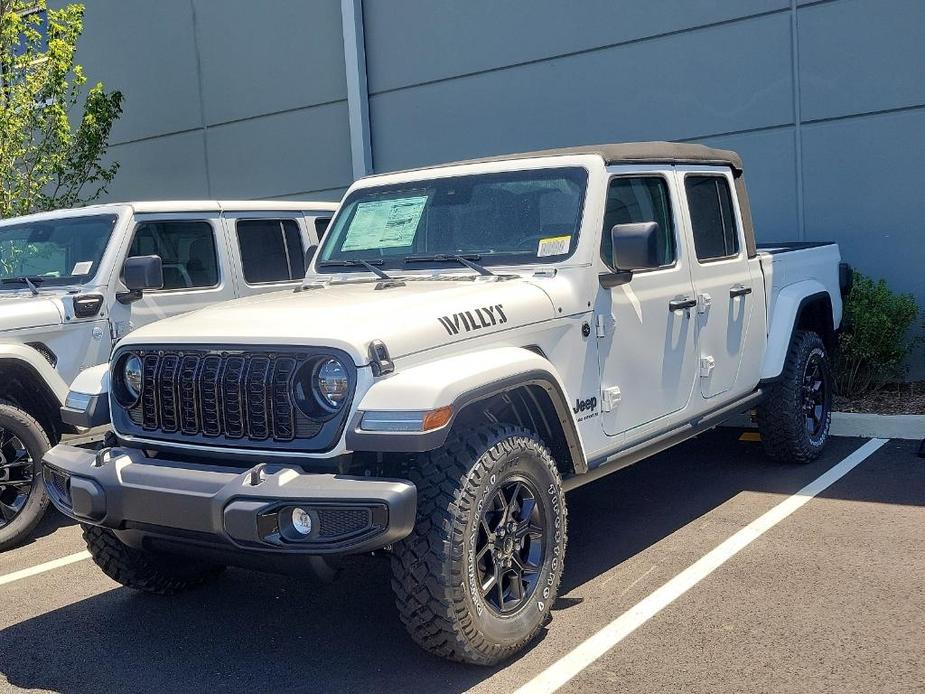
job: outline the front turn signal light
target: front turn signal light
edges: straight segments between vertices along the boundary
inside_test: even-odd
[[[426,412],[422,422],[422,431],[429,431],[441,428],[449,422],[452,416],[453,412],[452,406],[447,406]]]

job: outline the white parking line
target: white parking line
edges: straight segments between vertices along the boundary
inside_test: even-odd
[[[32,567],[1,576],[0,577],[0,585],[4,585],[74,563],[84,560],[89,559],[91,555],[88,551],[83,551],[54,560]]]
[[[872,439],[819,477],[739,531],[574,649],[514,693],[518,694],[549,693],[557,690],[663,609],[768,530],[783,520],[845,475],[886,443],[889,439]]]

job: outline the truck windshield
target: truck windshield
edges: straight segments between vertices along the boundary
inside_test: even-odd
[[[318,273],[339,272],[361,260],[385,269],[407,269],[459,267],[459,263],[447,263],[447,257],[462,256],[483,266],[559,262],[570,256],[576,245],[588,173],[578,166],[547,169],[450,177],[361,189],[348,196],[324,240],[316,265]]]
[[[18,288],[17,284],[28,285],[24,278],[41,286],[58,286],[84,283],[95,274],[116,222],[116,215],[83,216],[0,226],[0,289]]]

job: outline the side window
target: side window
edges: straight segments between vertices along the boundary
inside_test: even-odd
[[[304,258],[305,251],[297,222],[291,219],[239,219],[236,224],[236,228],[245,281],[249,284],[260,284],[300,279],[305,275]]]
[[[328,217],[327,218],[321,217],[317,217],[314,222],[317,236],[319,242],[323,237],[327,230],[332,218]]]
[[[739,253],[739,244],[734,211],[730,190],[727,179],[721,176],[688,176],[685,180],[685,185],[697,258],[702,261],[732,257]]]
[[[163,261],[164,289],[208,288],[218,285],[219,276],[214,234],[210,223],[202,221],[164,221],[142,223],[136,231],[129,252],[129,256],[148,255],[159,255]]]
[[[659,176],[646,176],[644,177],[621,177],[612,179],[608,188],[601,247],[601,258],[609,264],[612,253],[612,240],[610,230],[617,224],[652,222],[658,223],[660,232],[658,253],[663,267],[673,264],[676,258],[674,228],[671,212],[670,199],[667,182]]]

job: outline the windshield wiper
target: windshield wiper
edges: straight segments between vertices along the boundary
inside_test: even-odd
[[[22,276],[20,277],[13,277],[0,279],[0,283],[7,284],[21,283],[26,285],[34,296],[40,294],[36,285],[44,282],[44,278],[37,276],[34,277]]]
[[[426,256],[422,255],[405,257],[404,263],[433,262],[444,262],[455,261],[477,272],[483,276],[496,276],[495,273],[489,270],[485,267],[473,261],[477,261],[481,259],[481,255],[475,254],[460,255],[454,254],[437,254]]]
[[[349,260],[339,260],[323,261],[317,264],[321,267],[363,267],[384,281],[379,283],[376,288],[379,289],[390,287],[404,286],[404,282],[396,278],[392,277],[375,265],[383,265],[383,260],[378,260],[368,261],[360,259],[353,259]]]

